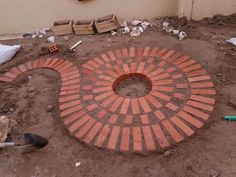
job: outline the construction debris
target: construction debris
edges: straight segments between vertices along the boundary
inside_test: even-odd
[[[226,41],[234,45],[235,47],[236,45],[236,37],[232,38]]]
[[[0,116],[0,142],[4,142],[6,140],[7,136],[15,125],[16,125],[16,121],[14,121],[9,119],[5,116]]]
[[[50,43],[54,43],[55,41],[55,37],[53,36],[51,36],[47,38],[47,41]]]
[[[180,41],[181,40],[182,40],[187,37],[187,33],[183,31],[181,31],[178,29],[176,29],[172,26],[170,26],[170,23],[166,21],[165,20],[162,24],[162,29],[168,33],[172,34],[173,35],[177,35]]]
[[[181,31],[178,36],[180,41],[181,40],[182,40],[187,36],[186,32],[182,31]]]
[[[78,42],[69,49],[72,51],[79,45],[82,44],[82,41],[80,41]]]
[[[21,46],[22,45],[14,45],[12,46],[8,45],[4,45],[0,44],[0,64],[2,64],[12,59],[15,54],[20,50]]]

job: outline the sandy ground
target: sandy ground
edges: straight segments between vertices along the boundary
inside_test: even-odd
[[[63,126],[59,118],[58,101],[58,97],[60,85],[59,76],[52,71],[44,70],[34,70],[17,79],[11,84],[0,83],[0,115],[6,115],[11,119],[17,120],[17,124],[11,134],[11,136],[16,138],[25,132],[31,132],[39,134],[49,139],[49,144],[46,148],[34,153],[23,155],[13,150],[0,150],[0,176],[7,177],[124,177],[236,177],[236,122],[230,122],[223,120],[222,115],[236,114],[236,110],[232,107],[228,105],[228,99],[232,98],[236,99],[236,48],[225,42],[229,37],[233,37],[236,33],[236,23],[214,24],[203,24],[197,24],[195,28],[190,27],[186,29],[190,35],[188,39],[181,41],[155,27],[143,33],[141,37],[134,39],[127,35],[120,35],[112,36],[108,34],[78,37],[79,36],[70,36],[70,41],[65,41],[62,36],[56,39],[60,47],[60,52],[54,55],[71,60],[79,66],[87,60],[110,49],[133,46],[140,46],[163,47],[176,50],[191,56],[202,64],[208,71],[214,79],[217,91],[217,103],[210,119],[201,131],[197,132],[193,137],[182,143],[172,148],[166,153],[153,153],[146,156],[131,154],[123,154],[105,151],[104,150],[86,146],[71,137]],[[23,47],[13,60],[4,65],[0,66],[1,73],[18,64],[41,57],[45,57],[52,56],[46,51],[47,44],[45,39],[21,39],[19,40],[11,40],[0,42],[6,44],[21,44]],[[68,52],[67,48],[79,40],[83,40],[83,44],[76,49],[76,52],[72,53]],[[53,111],[47,111],[48,105],[53,105]],[[80,167],[75,167],[75,162],[81,162]]]

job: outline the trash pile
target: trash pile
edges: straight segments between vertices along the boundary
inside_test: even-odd
[[[48,35],[46,34],[52,30],[49,28],[43,28],[41,29],[40,29],[36,31],[31,33],[27,33],[23,34],[23,37],[32,37],[34,39],[39,38],[43,38],[43,37]]]
[[[170,23],[166,21],[165,20],[162,24],[162,29],[168,33],[172,34],[173,35],[178,36],[178,39],[181,40],[182,40],[187,37],[187,33],[178,29],[176,29],[172,26],[170,26]]]
[[[148,27],[148,26],[152,25],[149,22],[145,21],[138,20],[134,20],[129,23],[126,21],[123,22],[120,26],[121,26],[121,30],[123,34],[127,34],[129,33],[131,37],[139,37]]]

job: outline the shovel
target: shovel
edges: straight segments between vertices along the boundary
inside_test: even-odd
[[[23,143],[22,143],[8,142],[0,143],[0,148],[3,148],[12,147],[18,150],[23,154],[33,152],[44,147],[48,144],[48,140],[45,138],[35,134],[29,133],[25,133],[23,137]]]

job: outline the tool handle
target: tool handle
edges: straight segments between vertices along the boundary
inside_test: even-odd
[[[15,144],[14,142],[3,142],[5,143],[0,143],[0,148],[4,148],[12,146],[16,145]]]
[[[224,116],[224,119],[232,121],[236,121],[236,116]]]

